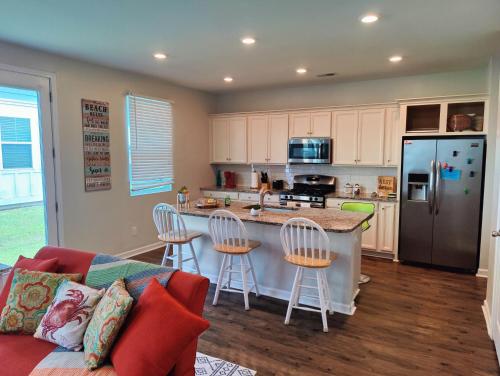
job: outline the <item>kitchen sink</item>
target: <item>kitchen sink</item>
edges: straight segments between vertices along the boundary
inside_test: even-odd
[[[292,207],[280,207],[268,206],[264,206],[263,210],[266,211],[278,213],[287,213],[298,210],[298,208]],[[243,209],[250,209],[255,208],[260,205],[256,204],[251,204],[253,205],[248,205],[243,207]]]

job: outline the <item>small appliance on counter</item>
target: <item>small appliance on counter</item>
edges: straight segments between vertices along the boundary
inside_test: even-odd
[[[352,195],[353,191],[353,187],[350,183],[346,183],[344,186],[344,193],[348,195]]]
[[[272,183],[272,189],[274,190],[278,190],[280,191],[284,189],[284,181],[282,180],[273,180]]]
[[[280,205],[285,206],[307,207],[316,208],[325,208],[328,195],[335,192],[335,177],[323,175],[296,175],[294,178],[293,189],[281,192],[279,196],[280,200]]]
[[[234,172],[229,171],[225,171],[224,174],[225,179],[225,183],[224,187],[227,188],[236,188],[236,173]]]

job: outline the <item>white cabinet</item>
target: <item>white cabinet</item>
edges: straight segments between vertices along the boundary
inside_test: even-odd
[[[385,109],[369,109],[359,111],[358,142],[358,153],[357,164],[362,165],[383,165],[384,149]]]
[[[228,197],[232,200],[238,200],[238,192],[217,191],[201,191],[202,196],[204,197],[208,197],[218,199],[223,199],[227,197]]]
[[[213,117],[211,123],[211,138],[212,142],[211,147],[211,163],[247,163],[247,140],[246,117],[242,116],[225,116],[223,117]]]
[[[298,112],[290,114],[290,137],[331,137],[331,111],[317,111],[315,112]]]
[[[377,205],[375,202],[375,211],[373,217],[369,221],[370,226],[367,230],[362,233],[362,249],[373,250],[377,250],[377,239],[379,223],[378,218]]]
[[[358,128],[358,111],[337,111],[333,113],[333,164],[343,164],[348,165],[357,163]]]
[[[399,116],[400,110],[397,108],[386,108],[385,135],[384,158],[384,165],[389,166],[395,166],[399,165],[400,161],[401,137],[401,133],[399,120]]]
[[[396,214],[396,203],[380,203],[379,206],[378,220],[379,224],[377,238],[377,250],[385,252],[394,252],[395,247],[394,246],[395,222]]]
[[[252,202],[256,203],[259,202],[259,194],[257,193],[250,193],[240,192],[238,196],[239,201]]]
[[[334,153],[333,164],[354,165],[383,165],[384,147],[385,109],[381,108],[372,109],[345,111],[335,111],[333,114],[333,147]]]
[[[288,114],[267,114],[262,115],[252,115],[248,117],[248,139],[249,163],[266,163],[285,164],[287,160],[288,130]]]

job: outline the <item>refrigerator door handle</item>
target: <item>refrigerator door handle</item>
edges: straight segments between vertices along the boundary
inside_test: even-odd
[[[441,182],[440,184],[441,176],[441,164],[438,160],[436,168],[436,173],[435,192],[436,190],[435,197],[435,207],[436,209],[435,214],[437,215],[439,214],[440,204],[440,188]]]
[[[429,200],[428,198],[429,210],[430,214],[434,213],[433,212],[434,202],[434,194],[435,174],[435,160],[431,160],[431,164],[430,168],[431,168],[430,174],[429,189]]]

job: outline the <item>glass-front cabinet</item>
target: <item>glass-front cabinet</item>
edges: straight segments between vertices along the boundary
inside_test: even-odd
[[[476,95],[444,97],[400,100],[400,117],[403,121],[403,132],[407,135],[427,135],[474,134],[485,134],[487,131],[487,112],[488,102],[487,95],[481,94]]]

